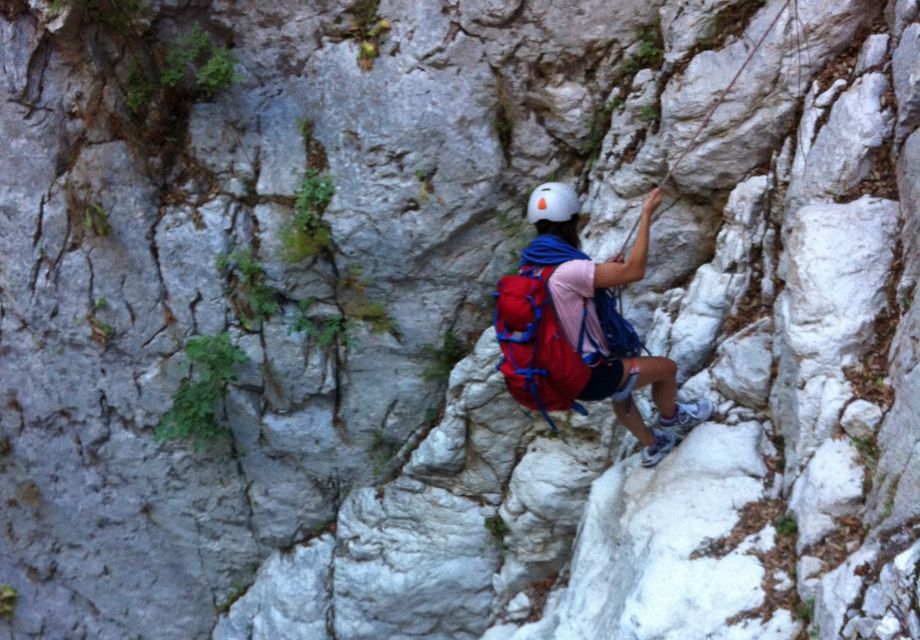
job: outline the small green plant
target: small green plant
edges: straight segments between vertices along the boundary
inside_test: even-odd
[[[218,46],[200,26],[195,25],[192,30],[183,36],[167,53],[160,76],[160,82],[166,87],[176,87],[184,83],[191,83],[194,77],[194,86],[208,97],[212,97],[217,93],[230,87],[239,80],[234,70],[236,59],[228,49]]]
[[[623,106],[625,102],[623,98],[619,96],[615,96],[606,102],[603,109],[603,113],[609,118],[615,110]]]
[[[447,380],[454,365],[461,360],[464,354],[464,349],[458,337],[453,331],[449,330],[444,336],[441,348],[430,345],[425,345],[422,352],[433,361],[424,371],[423,375],[426,379],[442,381]]]
[[[240,80],[235,71],[236,59],[226,48],[215,48],[204,64],[198,71],[196,75],[196,84],[204,93],[208,97],[212,97],[221,91],[230,87]]]
[[[323,250],[330,246],[332,239],[331,230],[321,216],[333,197],[335,190],[332,176],[322,175],[314,169],[309,169],[297,193],[293,218],[281,229],[282,258],[287,262],[296,263],[319,254]]]
[[[335,315],[322,318],[311,318],[308,314],[309,310],[315,302],[313,298],[298,303],[298,312],[293,326],[289,329],[289,333],[302,332],[313,338],[320,347],[326,348],[337,342],[347,347],[352,346],[351,328],[350,323],[343,315]]]
[[[419,198],[422,203],[426,203],[434,192],[434,188],[431,179],[431,175],[426,173],[421,170],[416,170],[415,177],[419,184]]]
[[[514,128],[513,123],[505,110],[500,107],[498,112],[491,122],[493,128],[504,149],[509,149],[513,140],[513,132]]]
[[[12,619],[14,611],[19,595],[18,591],[10,585],[0,584],[0,619]]]
[[[374,302],[363,303],[346,305],[346,312],[349,318],[366,323],[370,326],[372,332],[379,333],[394,332],[394,325],[392,320],[389,316],[385,307],[382,303]]]
[[[887,519],[893,512],[894,508],[900,481],[900,476],[898,476],[888,485],[885,505],[882,518]]]
[[[297,117],[296,120],[297,127],[305,143],[309,144],[312,139],[313,133],[313,126],[312,122],[304,118]]]
[[[244,352],[232,344],[227,332],[214,336],[199,336],[189,339],[184,348],[190,363],[189,374],[183,378],[173,400],[171,408],[164,414],[155,430],[155,441],[164,442],[180,439],[191,439],[197,451],[205,444],[230,432],[218,424],[216,416],[217,405],[223,398],[230,383],[234,378],[233,367],[248,360]]]
[[[815,598],[810,598],[804,601],[798,601],[795,605],[795,614],[796,618],[803,621],[807,624],[811,624],[814,614]]]
[[[230,299],[244,328],[251,331],[255,325],[278,311],[277,292],[264,283],[264,272],[262,267],[249,250],[239,250],[228,256],[222,253],[217,258],[216,265],[219,273],[229,273],[231,278]]]
[[[660,120],[660,110],[656,107],[651,105],[646,105],[638,109],[636,117],[640,120],[647,122],[652,122]]]
[[[340,278],[339,282],[340,286],[354,292],[359,295],[363,295],[370,283],[364,276],[362,266],[356,262],[347,266],[345,275]]]
[[[379,0],[359,0],[352,9],[353,15],[354,32],[359,41],[357,62],[360,68],[368,72],[373,66],[374,60],[378,57],[380,41],[383,34],[389,30],[391,25],[388,20],[380,18],[378,14]]]
[[[130,32],[139,13],[144,7],[142,0],[71,0],[71,5],[83,11],[91,22],[102,25],[111,29],[122,35],[126,35]],[[67,3],[63,0],[52,4],[56,14],[63,10],[63,5]]]
[[[784,515],[777,518],[774,523],[776,531],[779,535],[786,536],[794,535],[797,531],[797,523],[794,517],[790,515]]]
[[[62,13],[67,5],[65,0],[51,0],[47,6],[46,12],[46,16],[49,20],[55,18]]]
[[[215,611],[219,614],[224,614],[228,613],[233,604],[243,596],[245,595],[249,588],[249,585],[241,582],[233,582],[229,591],[221,603],[220,603],[215,607]]]
[[[128,106],[132,113],[136,114],[149,102],[156,91],[156,82],[143,68],[137,58],[133,58],[128,67],[126,81],[126,101]]]
[[[635,51],[625,63],[623,69],[625,75],[633,76],[640,70],[644,68],[659,68],[663,61],[663,53],[660,30],[660,26],[653,27],[641,27],[636,30],[636,37],[638,45]]]
[[[87,321],[91,329],[91,339],[104,347],[109,341],[114,331],[112,326],[98,318],[94,310],[87,317]]]
[[[375,430],[372,434],[372,441],[369,450],[374,476],[381,476],[387,465],[400,448],[399,443],[389,438],[382,428]]]
[[[108,307],[108,303],[105,297],[99,297],[95,302],[92,309],[86,318],[91,328],[92,336],[91,336],[94,341],[103,346],[107,344],[113,333],[113,329],[111,325],[103,321],[97,316],[97,312],[104,310]]]
[[[484,519],[484,526],[489,533],[493,544],[500,548],[504,548],[504,538],[506,534],[510,533],[510,529],[498,512],[494,515]]]
[[[880,452],[878,445],[873,436],[867,437],[851,437],[851,441],[862,457],[865,465],[871,472],[877,468]]]
[[[106,237],[110,235],[112,230],[109,221],[109,213],[98,203],[88,203],[84,210],[84,229],[88,232],[100,237]]]

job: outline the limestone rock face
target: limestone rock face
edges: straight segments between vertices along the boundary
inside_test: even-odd
[[[476,638],[485,630],[492,601],[491,578],[498,562],[498,550],[491,543],[483,523],[490,510],[441,489],[428,487],[406,479],[378,490],[371,488],[357,490],[343,506],[339,519],[337,535],[341,548],[335,559],[335,632],[337,637],[362,638],[396,637],[441,638]]]
[[[883,304],[897,226],[898,205],[894,202],[866,197],[846,205],[811,205],[798,210],[789,220],[786,245],[786,287],[777,299],[775,320],[780,352],[778,376],[770,396],[774,417],[786,438],[787,465],[794,473],[786,476],[788,482],[811,454],[835,429],[850,392],[842,368],[855,364],[861,356],[875,317]]]
[[[255,581],[245,594],[231,606],[229,612],[217,623],[212,636],[213,640],[260,639],[318,640],[326,638],[331,607],[330,597],[332,557],[335,542],[332,536],[325,535],[286,554],[275,552],[260,568]]]
[[[793,489],[789,504],[790,509],[796,516],[798,532],[797,543],[800,551],[808,546],[818,542],[828,533],[834,529],[834,518],[854,513],[862,496],[863,469],[858,462],[856,449],[846,440],[828,440],[818,447]]]
[[[719,358],[713,366],[712,371],[716,386],[724,396],[746,406],[756,408],[765,406],[769,392],[770,370],[772,363],[772,328],[769,318],[754,324],[750,328],[731,337],[721,344],[718,350]]]
[[[150,0],[100,13],[93,2],[11,1],[0,10],[0,407],[0,583],[19,592],[13,617],[0,615],[0,637],[16,640],[148,637],[175,639],[295,638],[698,639],[920,637],[916,610],[920,461],[920,155],[917,0],[767,0],[591,0],[577,4],[538,0],[192,2]],[[639,468],[634,437],[615,421],[610,403],[589,403],[590,415],[554,414],[560,433],[507,396],[490,319],[494,281],[513,266],[532,230],[520,221],[521,203],[536,184],[553,178],[576,186],[583,200],[583,249],[600,261],[622,252],[645,197],[671,169],[664,204],[653,221],[647,277],[621,292],[624,308],[651,352],[679,363],[682,400],[709,397],[717,411],[654,470]],[[214,410],[226,436],[203,448],[155,441],[153,431],[193,369],[184,347],[192,336],[225,334],[247,357]],[[319,244],[293,263],[288,250],[294,215]],[[163,86],[169,59],[199,39],[178,86]],[[765,39],[723,104],[707,119],[710,108],[763,35]],[[309,204],[316,175],[329,175],[335,190],[325,207]],[[649,424],[658,414],[648,390],[641,390],[633,406]],[[811,628],[788,603],[815,597]],[[230,86],[213,92],[206,83],[232,71]]]
[[[802,141],[807,151],[797,153],[792,181],[787,194],[788,206],[792,208],[814,202],[829,201],[837,194],[845,193],[866,178],[876,160],[875,154],[885,141],[890,138],[894,116],[891,110],[883,107],[883,96],[890,88],[886,77],[879,73],[868,73],[860,78],[833,103],[827,122],[817,133],[813,141],[806,139]],[[799,132],[800,139],[815,132],[806,129]],[[819,108],[819,118],[825,111]]]
[[[693,553],[711,541],[729,533],[737,522],[736,508],[761,497],[765,469],[756,449],[762,431],[759,422],[749,422],[730,428],[713,423],[699,427],[674,454],[665,459],[653,473],[639,468],[635,456],[617,464],[594,482],[575,546],[568,585],[552,603],[540,622],[524,626],[511,638],[636,638],[651,635],[664,638],[708,637],[773,637],[794,637],[797,625],[783,612],[764,625],[748,620],[745,635],[734,636],[724,620],[741,611],[759,608],[764,596],[760,589],[764,570],[757,558],[744,552],[755,547],[772,548],[773,529],[753,534],[740,546],[722,557],[697,556]],[[715,484],[731,488],[730,492],[714,491]],[[731,506],[721,500],[734,496]],[[680,521],[680,527],[665,524]]]
[[[687,190],[705,191],[729,187],[768,158],[780,140],[777,134],[792,118],[790,95],[802,96],[807,89],[807,77],[848,44],[855,33],[874,13],[868,1],[830,2],[823,0],[799,2],[797,16],[779,0],[769,2],[754,15],[742,36],[716,51],[706,51],[694,57],[680,79],[669,83],[662,97],[662,135],[670,150],[686,150],[717,98],[750,54],[750,48],[764,36],[779,11],[783,10],[778,26],[768,32],[764,44],[722,106],[715,125],[707,132],[704,143],[693,148],[676,168],[674,180]],[[796,60],[796,38],[802,35],[802,30],[807,31],[811,46],[806,60]],[[678,152],[670,151],[667,156],[674,159]]]

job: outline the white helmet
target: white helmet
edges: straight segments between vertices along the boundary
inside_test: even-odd
[[[533,191],[529,199],[527,210],[527,220],[531,223],[535,223],[540,220],[547,220],[557,222],[566,222],[581,211],[581,205],[575,190],[566,184],[554,182],[541,184]]]

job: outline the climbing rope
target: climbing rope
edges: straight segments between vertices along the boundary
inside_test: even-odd
[[[709,110],[700,126],[684,150],[677,156],[675,161],[671,163],[665,176],[658,184],[658,189],[662,188],[671,178],[674,172],[688,154],[695,146],[699,138],[710,123],[716,111],[725,101],[727,97],[766,40],[767,37],[777,25],[781,17],[790,6],[795,4],[797,8],[797,0],[785,0],[780,9],[760,38],[750,51],[747,57],[730,82],[722,92]],[[626,248],[630,243],[641,221],[641,214],[636,220],[629,232],[617,256],[624,256]],[[677,204],[682,198],[678,198],[663,210],[661,215]]]

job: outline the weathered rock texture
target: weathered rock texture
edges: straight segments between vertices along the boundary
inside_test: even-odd
[[[920,305],[915,304],[920,268],[920,27],[917,0],[648,0],[619,2],[336,0],[260,3],[6,0],[0,4],[0,252],[0,582],[19,592],[12,618],[0,618],[0,638],[49,638],[488,638],[671,638],[920,637],[916,612],[920,507]],[[599,260],[619,253],[645,196],[670,171],[667,199],[654,223],[648,277],[624,293],[627,311],[652,351],[678,361],[683,398],[708,395],[718,412],[655,471],[638,468],[634,442],[599,403],[587,418],[559,415],[559,437],[505,394],[490,317],[491,289],[531,233],[520,222],[521,200],[549,177],[579,185],[588,217],[583,247]],[[226,333],[246,355],[216,413],[228,436],[198,451],[188,442],[156,443],[152,434],[190,368],[183,348],[190,337]],[[331,175],[336,191],[322,215],[329,245],[294,263],[285,260],[284,235],[312,172]],[[193,36],[232,51],[234,81],[220,91],[197,88],[193,70],[176,88],[164,86],[168,58]],[[750,54],[750,62],[715,113],[710,109]],[[649,420],[655,412],[645,392],[635,404]],[[446,375],[456,359],[455,338],[471,351]]]

